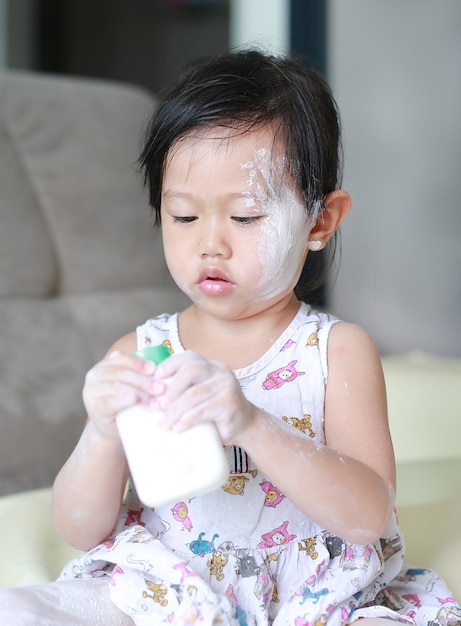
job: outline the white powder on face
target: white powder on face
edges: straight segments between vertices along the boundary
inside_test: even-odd
[[[261,264],[262,272],[258,285],[257,299],[268,299],[287,288],[295,286],[301,257],[304,253],[311,226],[305,207],[294,191],[284,180],[286,173],[286,157],[280,156],[274,160],[270,151],[266,149],[258,149],[255,154],[255,161],[242,164],[242,169],[249,173],[247,183],[254,196],[254,202],[260,212],[267,216],[262,221],[262,232],[258,242],[258,255]]]

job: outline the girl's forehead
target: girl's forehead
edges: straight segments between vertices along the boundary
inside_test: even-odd
[[[285,154],[285,146],[280,133],[276,133],[272,126],[248,129],[235,127],[214,126],[202,128],[193,129],[172,144],[165,162],[165,176],[170,179],[177,176],[188,178],[193,171],[205,173],[207,167],[210,171],[235,176],[250,186],[258,180],[286,182],[290,179],[288,163]]]
[[[251,155],[261,155],[263,150],[266,155],[276,158],[284,155],[285,147],[280,133],[276,133],[272,126],[250,128],[234,126],[217,126],[194,128],[174,141],[168,152],[166,165],[176,157],[183,155],[183,157],[203,150],[224,151],[230,159],[233,155],[237,158],[244,153]]]

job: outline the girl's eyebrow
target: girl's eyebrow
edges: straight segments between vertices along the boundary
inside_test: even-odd
[[[193,197],[191,193],[186,192],[178,191],[171,189],[167,189],[169,190],[162,191],[162,197],[166,199],[173,198],[179,198],[183,197],[187,199]]]
[[[195,195],[188,192],[177,190],[172,189],[168,189],[162,192],[162,198],[167,200],[172,199],[182,198],[188,200],[193,200]],[[230,200],[243,198],[246,199],[254,199],[255,197],[253,193],[247,190],[243,190],[245,191],[227,192],[219,197],[225,200]]]
[[[168,189],[161,193],[161,203],[172,201],[172,202],[176,201],[183,202],[190,205],[196,204],[199,200],[199,198],[193,194],[189,192],[178,190]]]
[[[245,199],[254,198],[254,194],[251,192],[247,190],[239,192],[229,192],[225,194],[223,194],[223,198],[226,199],[232,200],[233,199],[238,199],[243,198]]]

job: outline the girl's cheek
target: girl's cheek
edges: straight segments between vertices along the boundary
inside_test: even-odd
[[[289,288],[294,288],[297,281],[300,264],[305,252],[311,224],[304,205],[291,187],[283,182],[287,169],[286,157],[279,157],[274,160],[272,152],[266,149],[260,149],[255,152],[254,161],[242,164],[241,169],[245,174],[248,187],[261,210],[267,217],[263,220],[256,246],[256,253],[260,267],[260,276],[257,287],[257,298],[267,299]]]
[[[269,298],[278,292],[294,285],[297,281],[300,263],[301,259],[305,253],[310,227],[309,221],[304,207],[299,201],[292,190],[286,188],[281,199],[273,202],[271,207],[268,207],[268,218],[264,223],[260,239],[257,245],[257,252],[262,271],[258,286],[260,297]]]
[[[174,268],[170,268],[170,272],[176,284],[183,293],[191,299],[192,294],[192,290],[191,290],[188,278],[180,268],[176,266]]]
[[[191,295],[191,291],[189,285],[190,278],[184,270],[187,266],[181,256],[180,259],[175,252],[174,246],[168,253],[168,247],[165,248],[165,258],[168,269],[174,281],[181,291],[183,291],[189,298]]]

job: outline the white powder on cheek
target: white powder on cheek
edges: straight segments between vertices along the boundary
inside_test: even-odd
[[[296,195],[295,191],[282,181],[286,170],[286,159],[280,156],[274,164],[270,150],[265,149],[256,150],[255,161],[243,164],[242,169],[248,171],[248,185],[252,188],[256,204],[267,216],[262,222],[262,233],[258,243],[258,254],[262,271],[256,296],[260,299],[268,299],[288,287],[293,287],[296,281],[300,258],[304,251],[310,230],[310,222],[303,204]]]

